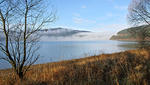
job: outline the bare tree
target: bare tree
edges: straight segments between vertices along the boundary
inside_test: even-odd
[[[130,30],[129,32],[132,36],[136,36],[136,38],[140,43],[146,40],[146,38],[149,38],[150,36],[150,0],[132,0],[131,3],[128,8],[129,13],[128,14],[128,20],[129,24],[134,25],[132,26],[140,26],[140,27],[136,30]],[[139,25],[144,25],[142,26]]]
[[[141,25],[145,24],[150,25],[150,0],[132,0],[132,1],[128,8],[129,12],[128,17],[129,22],[132,24],[137,25]]]
[[[0,42],[0,49],[4,55],[0,57],[0,59],[2,59],[10,63],[15,72],[21,80],[29,69],[31,65],[33,65],[37,60],[39,56],[39,54],[37,54],[37,51],[39,47],[37,46],[37,42],[39,39],[38,32],[42,30],[46,24],[47,25],[49,23],[54,21],[55,20],[55,16],[54,12],[50,10],[51,11],[48,15],[47,9],[45,7],[45,0],[1,0],[0,3],[0,24],[2,28],[1,29],[3,33],[4,37],[4,41],[2,42]]]

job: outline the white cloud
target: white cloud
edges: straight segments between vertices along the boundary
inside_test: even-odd
[[[114,6],[115,9],[122,10],[127,10],[128,8],[128,6],[119,6],[118,5]]]
[[[82,5],[81,8],[85,9],[86,7],[87,9],[86,5]]]
[[[85,32],[81,33],[78,33],[70,36],[66,36],[66,37],[61,36],[57,37],[59,36],[55,37],[47,36],[43,36],[41,37],[41,41],[88,41],[92,40],[90,41],[97,40],[106,40],[106,38],[102,36],[104,35],[100,34],[102,33],[92,32],[83,33]]]
[[[95,30],[100,32],[104,32],[102,31],[107,32],[111,32],[109,31],[116,33],[119,31],[130,27],[129,25],[125,24],[99,24],[99,28],[96,28]]]
[[[73,16],[78,17],[82,16],[78,13],[73,13]]]
[[[96,21],[92,20],[85,19],[80,17],[74,17],[73,20],[74,23],[79,24],[87,24],[92,23],[96,23]]]
[[[107,0],[113,2],[115,0]]]
[[[114,35],[118,32],[124,29],[128,28],[130,27],[126,24],[99,24],[99,27],[97,28],[93,28],[94,31],[97,32],[101,33],[103,36],[104,37],[106,38],[104,39],[108,39],[113,35]]]
[[[112,17],[114,15],[112,13],[108,13],[107,12],[106,17]]]
[[[113,0],[107,0],[110,1],[115,1]]]

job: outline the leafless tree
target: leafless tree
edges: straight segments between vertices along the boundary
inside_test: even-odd
[[[128,8],[129,12],[128,17],[129,22],[132,24],[137,25],[141,25],[145,24],[150,25],[150,0],[132,0],[132,1]]]
[[[45,0],[0,0],[0,29],[3,33],[4,37],[3,41],[0,41],[0,49],[3,54],[3,56],[0,56],[0,59],[2,59],[10,63],[15,72],[21,80],[24,76],[31,66],[32,65],[36,62],[39,56],[39,54],[37,54],[37,49],[38,51],[39,46],[37,46],[37,42],[39,39],[38,32],[45,27],[43,26],[47,25],[49,23],[54,21],[55,19],[55,15],[54,11],[50,10],[48,11],[52,11],[49,13],[45,7]]]
[[[150,28],[150,0],[132,0],[131,3],[128,8],[129,13],[128,14],[128,20],[129,24],[130,24],[134,26],[137,26],[144,25],[140,27],[139,26],[139,30],[132,30],[134,31],[130,30],[129,32],[132,36],[136,36],[137,40],[141,42],[145,41],[146,38],[150,37],[150,30],[149,32]]]

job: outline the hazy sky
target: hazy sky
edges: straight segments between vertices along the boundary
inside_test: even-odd
[[[55,23],[51,24],[51,27],[65,27],[75,29],[89,30],[99,32],[108,32],[113,33],[120,30],[128,27],[127,21],[126,18],[128,11],[128,6],[131,0],[51,0],[54,7],[57,11],[57,21],[56,19]]]

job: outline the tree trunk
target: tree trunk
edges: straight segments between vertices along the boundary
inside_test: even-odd
[[[17,73],[17,74],[20,80],[23,80],[24,74],[23,76],[23,72],[21,72]]]

